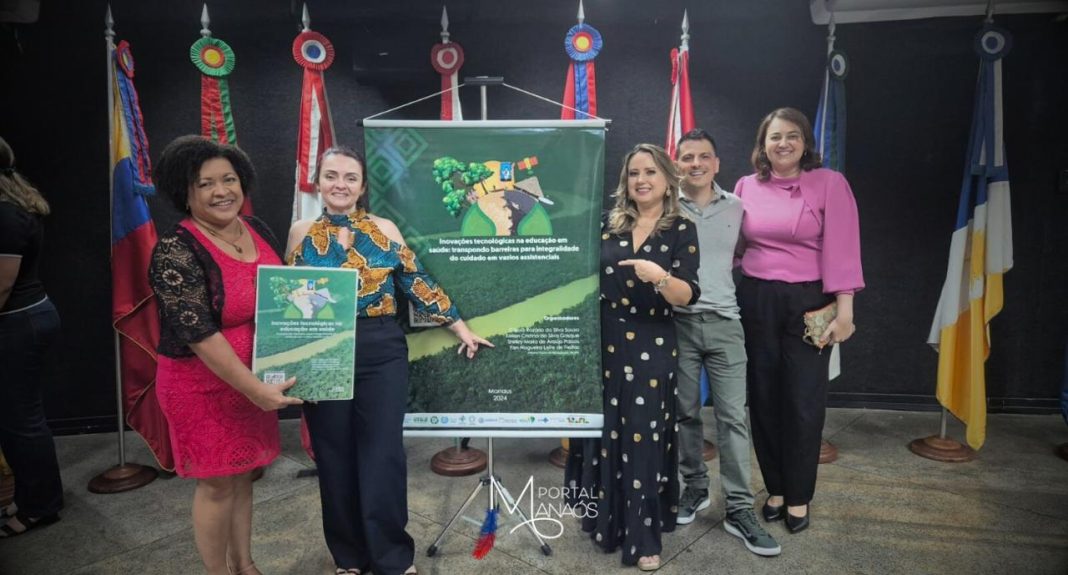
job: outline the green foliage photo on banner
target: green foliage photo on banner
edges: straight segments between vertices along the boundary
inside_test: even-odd
[[[410,392],[406,429],[453,429],[562,430],[599,429],[602,424],[598,270],[604,160],[604,123],[595,121],[552,121],[426,122],[365,120],[365,130],[371,211],[395,222],[429,274],[435,277],[473,330],[496,344],[471,361],[455,354],[456,339],[444,328],[418,329],[428,324],[418,317],[409,318],[414,330],[409,334]]]

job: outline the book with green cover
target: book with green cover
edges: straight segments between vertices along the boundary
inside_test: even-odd
[[[309,401],[344,400],[353,398],[353,380],[355,369],[358,273],[352,269],[276,266],[259,266],[257,273],[256,322],[252,369],[257,377],[269,384],[280,384],[296,376],[296,384],[286,391],[286,395]]]

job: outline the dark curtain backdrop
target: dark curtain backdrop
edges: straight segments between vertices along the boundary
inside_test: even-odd
[[[848,54],[848,175],[860,207],[867,288],[856,299],[857,334],[843,352],[843,376],[831,384],[832,404],[933,410],[937,356],[925,343],[944,275],[957,201],[978,65],[972,44],[980,17],[837,26],[837,46]],[[15,148],[21,168],[52,202],[42,276],[63,317],[64,336],[48,375],[47,411],[54,427],[64,432],[114,428],[114,360],[110,314],[107,114],[103,0],[73,2],[45,1],[38,24],[0,26],[3,87],[0,132]],[[992,324],[994,347],[988,366],[988,393],[993,410],[1052,411],[1062,375],[1068,308],[1064,303],[1068,281],[1067,192],[1058,190],[1058,172],[1068,167],[1066,95],[1068,91],[1068,26],[1051,15],[998,16],[1016,41],[1005,63],[1005,122],[1014,215],[1015,267],[1006,277],[1006,309]],[[719,181],[727,189],[748,172],[756,125],[774,107],[792,105],[814,116],[822,80],[826,27],[812,25],[805,1],[757,0],[746,2],[694,2],[688,7],[691,25],[691,74],[697,123],[715,133],[723,163]],[[229,79],[239,142],[256,163],[261,183],[254,196],[256,211],[283,238],[290,218],[301,72],[289,51],[300,24],[300,3],[284,0],[230,0],[211,4],[211,30],[235,49],[238,65]],[[325,79],[340,141],[362,146],[360,119],[439,90],[439,79],[429,63],[429,48],[439,40],[440,0],[393,2],[309,2],[313,28],[333,40],[338,56]],[[607,138],[606,195],[615,189],[623,153],[641,140],[663,144],[669,96],[670,49],[678,44],[683,3],[640,0],[587,0],[587,21],[602,32],[606,45],[596,61],[599,114],[612,120]],[[448,3],[452,37],[466,49],[465,75],[503,75],[508,83],[556,100],[561,98],[567,65],[562,38],[575,19],[577,1],[452,0]],[[200,1],[112,0],[117,38],[130,41],[137,64],[136,80],[154,160],[172,137],[199,131],[199,77],[187,54],[199,34]],[[489,118],[558,118],[554,106],[502,88],[489,89]],[[391,118],[437,118],[436,98],[391,114]],[[152,213],[161,231],[179,218],[163,201],[151,201]],[[465,118],[479,116],[478,90],[462,90]]]

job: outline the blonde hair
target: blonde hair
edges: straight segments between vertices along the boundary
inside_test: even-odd
[[[631,159],[639,153],[649,153],[660,172],[664,174],[668,187],[663,200],[663,211],[652,233],[670,229],[676,218],[680,216],[680,209],[678,195],[681,180],[676,167],[664,149],[654,144],[640,143],[624,156],[619,182],[612,196],[615,200],[615,204],[608,214],[606,231],[615,235],[632,231],[638,220],[638,207],[628,196],[628,170]]]
[[[3,138],[0,138],[0,201],[9,202],[30,213],[44,216],[51,212],[47,202],[35,187],[15,170],[15,157],[12,149]]]

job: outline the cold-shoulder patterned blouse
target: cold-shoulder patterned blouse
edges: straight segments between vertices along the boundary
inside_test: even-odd
[[[448,324],[460,319],[459,312],[445,293],[422,267],[411,249],[389,239],[361,208],[347,215],[324,214],[312,224],[302,241],[286,259],[290,265],[349,268],[358,270],[360,280],[356,317],[373,317],[395,315],[397,311],[396,289],[401,289],[420,315],[440,324]],[[353,232],[353,246],[346,250],[337,240],[337,233],[342,226]]]

